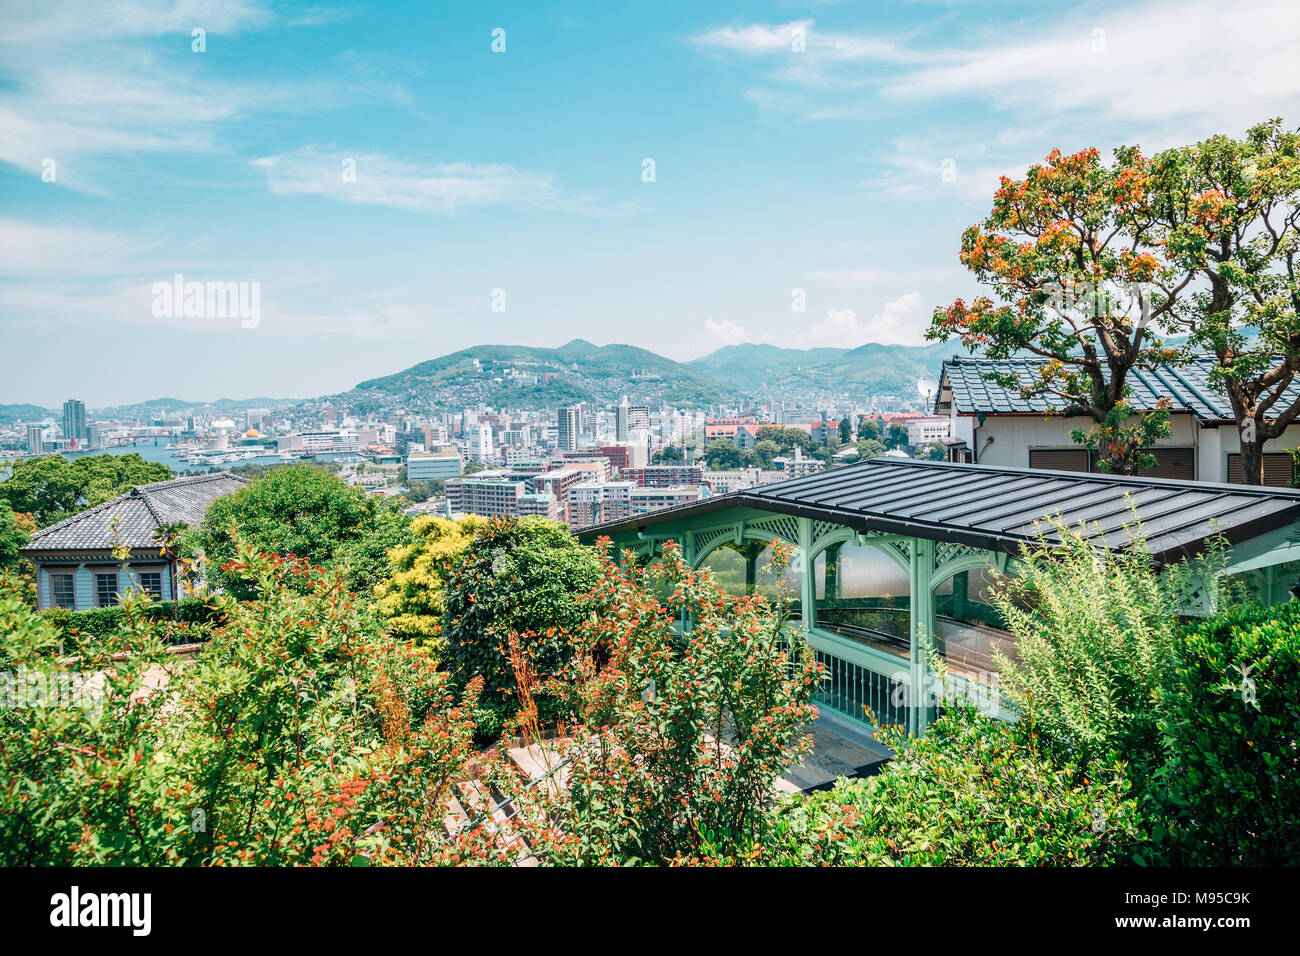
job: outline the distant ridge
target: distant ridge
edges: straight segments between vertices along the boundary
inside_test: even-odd
[[[964,351],[952,343],[915,346],[868,344],[852,349],[831,348],[791,349],[765,344],[728,345],[700,358],[681,363],[643,348],[620,344],[597,346],[583,339],[574,339],[557,348],[502,345],[474,346],[419,363],[394,374],[366,380],[336,398],[371,408],[404,401],[452,406],[481,404],[498,407],[557,407],[578,402],[611,403],[626,395],[633,401],[695,407],[775,397],[813,401],[823,397],[895,394],[905,398],[914,397],[916,380],[923,374],[938,375],[943,359]]]

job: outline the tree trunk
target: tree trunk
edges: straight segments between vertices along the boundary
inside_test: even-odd
[[[1263,469],[1262,446],[1263,441],[1253,420],[1248,420],[1241,429],[1241,441],[1240,458],[1243,483],[1249,485],[1264,485]],[[1248,433],[1253,440],[1247,440]]]

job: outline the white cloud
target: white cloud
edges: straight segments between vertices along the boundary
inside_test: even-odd
[[[829,347],[842,348],[855,348],[868,343],[915,345],[921,344],[928,318],[920,313],[920,292],[912,292],[886,303],[882,311],[866,321],[860,320],[853,309],[829,310],[824,320],[790,342],[790,347],[805,348]]]
[[[1151,0],[1145,4],[1098,6],[1030,27],[1010,28],[1001,19],[961,46],[949,46],[947,30],[937,42],[902,41],[867,33],[821,31],[808,19],[783,24],[718,27],[693,36],[692,41],[700,50],[733,54],[777,66],[764,87],[745,90],[745,97],[765,108],[814,119],[878,116],[891,103],[903,105],[923,100],[979,100],[1001,110],[1021,110],[1033,116],[1040,138],[1062,129],[1087,130],[1092,141],[1106,134],[1098,128],[1107,123],[1143,134],[1143,145],[1152,149],[1221,131],[1238,131],[1247,123],[1296,110],[1300,100],[1300,5],[1291,0],[1243,0],[1233,4]],[[808,53],[794,54],[789,47],[797,28],[807,29]],[[1242,116],[1243,101],[1251,104],[1251,114]]]
[[[1073,17],[1064,24],[1036,35],[1000,37],[996,42],[962,51],[952,62],[924,66],[883,87],[882,94],[903,99],[970,96],[990,98],[999,106],[1017,106],[1050,112],[1086,112],[1096,119],[1164,123],[1175,118],[1193,118],[1208,126],[1234,128],[1264,115],[1241,116],[1242,98],[1293,107],[1300,92],[1300,6],[1289,0],[1248,0],[1234,4],[1162,2]]]
[[[91,229],[50,225],[0,217],[0,276],[19,278],[38,275],[53,275],[62,277],[119,274],[139,267],[141,255],[151,250],[151,244],[111,233]]]
[[[920,55],[887,39],[814,29],[814,20],[802,19],[780,24],[758,24],[719,27],[696,34],[690,39],[699,48],[722,50],[752,56],[776,54],[788,54],[813,60],[898,62],[916,59]]]
[[[38,172],[44,158],[58,162],[57,184],[89,192],[104,192],[106,179],[87,159],[161,152],[214,152],[225,148],[229,124],[255,114],[326,109],[381,98],[402,100],[401,89],[343,68],[322,76],[269,81],[223,79],[208,70],[192,68],[204,54],[190,52],[192,28],[206,29],[208,47],[236,34],[264,29],[276,20],[267,4],[250,0],[189,0],[179,3],[122,0],[88,12],[82,4],[60,0],[43,0],[35,3],[7,2],[0,9],[0,163]]]
[[[748,341],[744,327],[729,319],[725,319],[719,322],[707,317],[704,324],[706,332],[713,343],[717,346],[740,344]]]
[[[848,269],[819,269],[809,274],[808,278],[834,285],[842,286],[875,283],[889,277],[883,270],[867,268],[850,268]]]
[[[265,170],[272,193],[318,195],[345,202],[371,204],[412,211],[452,213],[459,209],[498,205],[521,206],[542,206],[595,215],[607,215],[623,210],[626,206],[602,207],[595,197],[567,196],[550,174],[518,169],[512,165],[464,163],[426,164],[411,163],[381,154],[349,154],[334,148],[322,148],[312,145],[288,153],[260,158],[252,164]]]

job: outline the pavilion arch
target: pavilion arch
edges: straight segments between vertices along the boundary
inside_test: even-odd
[[[686,562],[697,568],[725,545],[759,548],[778,538],[796,547],[801,558],[801,621],[828,677],[816,700],[847,718],[866,722],[864,710],[918,733],[931,721],[936,705],[929,695],[931,650],[944,652],[947,673],[981,667],[979,642],[1001,640],[986,592],[995,573],[1015,576],[1020,549],[1039,547],[1038,524],[1052,515],[1070,527],[1085,526],[1092,546],[1117,551],[1133,546],[1124,529],[1137,517],[1147,532],[1141,544],[1158,568],[1198,554],[1221,536],[1230,545],[1225,571],[1243,576],[1263,601],[1287,601],[1300,576],[1300,491],[1090,473],[1075,473],[882,457],[653,513],[631,516],[578,532],[586,542],[605,534],[650,556],[669,538],[680,542]],[[872,644],[872,634],[837,633],[825,626],[817,606],[818,568],[851,544],[886,554],[889,568],[907,573],[907,609],[897,589],[891,611],[908,620],[905,658],[901,639],[888,651]],[[1210,602],[1203,596],[1189,613],[1210,613]],[[871,631],[870,614],[855,623],[861,631]],[[882,561],[879,574],[893,574]]]

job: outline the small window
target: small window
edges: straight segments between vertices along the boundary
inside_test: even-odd
[[[138,575],[138,586],[141,591],[150,595],[154,600],[162,600],[162,577],[161,572],[140,572]]]
[[[116,606],[118,602],[118,577],[116,572],[110,573],[99,573],[95,574],[96,606],[102,608]]]
[[[54,607],[76,610],[74,577],[71,573],[59,573],[50,575],[52,599]]]

